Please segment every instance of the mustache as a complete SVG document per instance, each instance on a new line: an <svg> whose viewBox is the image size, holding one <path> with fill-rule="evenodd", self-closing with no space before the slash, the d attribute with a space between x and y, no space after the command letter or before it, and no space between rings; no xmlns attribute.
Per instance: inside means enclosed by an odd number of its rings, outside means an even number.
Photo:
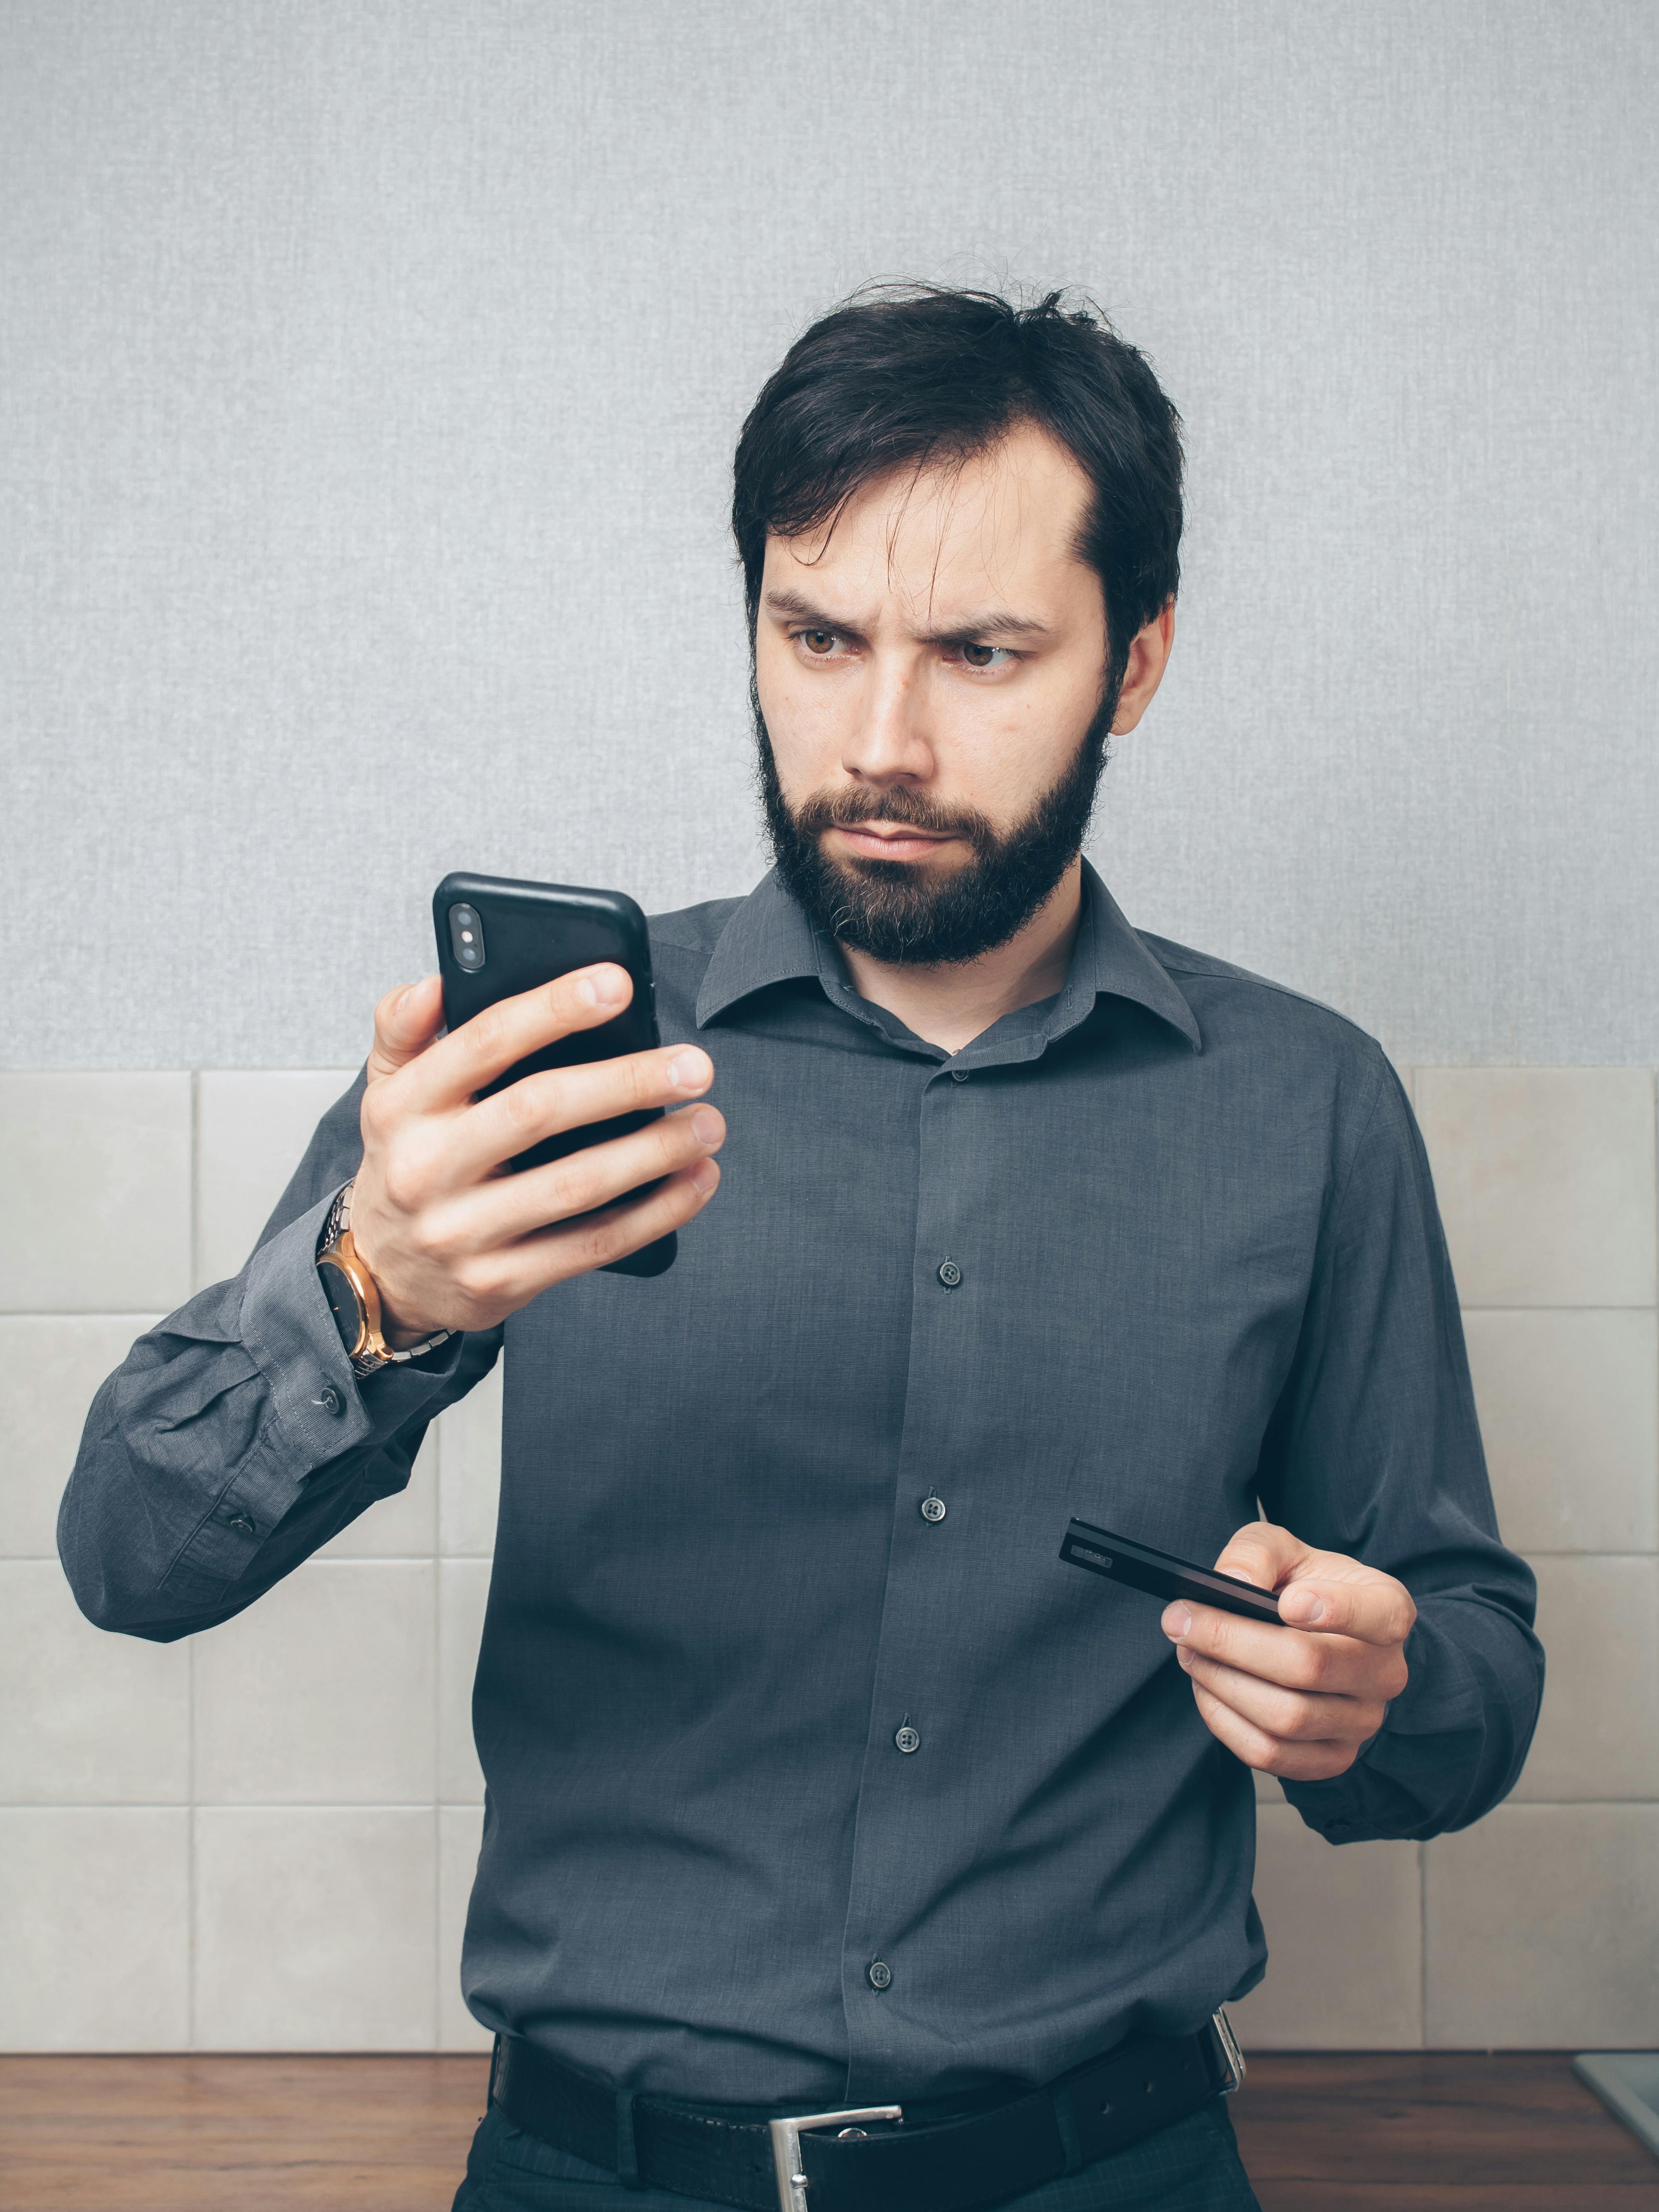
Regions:
<svg viewBox="0 0 1659 2212"><path fill-rule="evenodd" d="M899 786L885 792L854 786L834 793L815 793L793 811L798 829L804 835L814 836L828 828L849 828L873 820L893 823L939 836L962 837L980 852L994 848L997 834L983 814L974 809L949 809Z"/></svg>

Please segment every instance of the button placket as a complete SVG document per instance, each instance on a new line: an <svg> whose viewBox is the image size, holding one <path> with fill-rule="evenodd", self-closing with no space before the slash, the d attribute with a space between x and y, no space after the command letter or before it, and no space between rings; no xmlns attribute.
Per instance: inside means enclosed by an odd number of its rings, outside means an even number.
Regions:
<svg viewBox="0 0 1659 2212"><path fill-rule="evenodd" d="M894 1508L896 1533L908 1526L909 1541L896 1540L890 1553L872 1715L897 1712L901 1722L872 1728L866 1744L844 1938L844 1990L862 1981L878 1993L890 1986L895 1968L880 1953L910 1907L909 1855L892 1851L893 1839L925 1815L931 1764L910 1765L927 1746L910 1712L932 1710L939 1697L937 1635L930 1626L945 1595L939 1577L947 1504L927 1480L939 1467L939 1407L951 1405L968 1383L954 1376L963 1346L963 1310L955 1301L966 1273L960 1258L963 1153L971 1142L976 1121L965 1092L936 1078L922 1091L918 1148L911 1341ZM878 2080L886 2062L872 2016L848 2006L849 2081ZM929 1755L949 1762L949 1691L939 1716L947 1729ZM930 1547L926 1558L911 1548L921 1542Z"/></svg>

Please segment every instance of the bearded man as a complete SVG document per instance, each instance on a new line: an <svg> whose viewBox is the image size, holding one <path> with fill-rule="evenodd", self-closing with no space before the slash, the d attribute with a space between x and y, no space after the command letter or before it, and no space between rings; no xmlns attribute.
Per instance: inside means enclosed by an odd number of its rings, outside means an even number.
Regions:
<svg viewBox="0 0 1659 2212"><path fill-rule="evenodd" d="M383 1000L365 1073L325 1119L248 1266L145 1336L95 1403L62 1516L61 1550L82 1607L104 1626L166 1640L229 1618L408 1476L427 1424L506 1358L500 1523L473 1710L488 1801L462 1982L497 2054L457 2212L611 2207L908 2212L1252 2206L1221 2098L1237 2072L1221 2008L1261 1978L1267 1948L1251 1898L1255 1769L1329 1840L1428 1836L1478 1818L1516 1779L1540 1692L1529 1574L1498 1542L1431 1177L1407 1099L1376 1043L1296 993L1131 927L1080 852L1109 740L1146 713L1170 656L1182 505L1178 417L1144 359L1090 310L921 289L858 296L805 332L762 392L737 449L734 520L750 620L760 782L777 866L757 890L651 925L661 1049L485 1088L529 1052L613 1017L632 987L616 966L574 973L446 1035L435 976ZM1279 1591L1279 1624L1109 1589L1058 1559L1073 1514ZM349 1361L314 1264L348 1189L351 1232L378 1288L389 1353ZM501 1168L538 1139L646 1106L672 1109L647 1127L514 1176ZM676 1229L678 1263L648 1280L601 1270Z"/></svg>

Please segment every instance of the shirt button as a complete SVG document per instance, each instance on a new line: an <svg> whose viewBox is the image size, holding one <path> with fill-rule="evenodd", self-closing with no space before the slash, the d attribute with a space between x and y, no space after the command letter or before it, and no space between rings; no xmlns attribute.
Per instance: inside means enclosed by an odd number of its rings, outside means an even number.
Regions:
<svg viewBox="0 0 1659 2212"><path fill-rule="evenodd" d="M230 1528L240 1533L252 1536L257 1534L255 1525L244 1515L238 1514L230 1517L228 1523Z"/></svg>
<svg viewBox="0 0 1659 2212"><path fill-rule="evenodd" d="M342 1395L331 1382L325 1382L316 1401L329 1415L337 1417L343 1413L345 1401Z"/></svg>
<svg viewBox="0 0 1659 2212"><path fill-rule="evenodd" d="M947 1508L944 1500L936 1495L929 1495L921 1501L919 1509L923 1519L931 1523L939 1523L946 1516Z"/></svg>
<svg viewBox="0 0 1659 2212"><path fill-rule="evenodd" d="M921 1741L919 1733L908 1724L900 1727L893 1739L896 1747L902 1753L911 1753L919 1749Z"/></svg>
<svg viewBox="0 0 1659 2212"><path fill-rule="evenodd" d="M878 1990L884 1990L890 1986L892 1978L890 1967L884 1961L878 1960L868 1967L868 1978L872 1987Z"/></svg>
<svg viewBox="0 0 1659 2212"><path fill-rule="evenodd" d="M958 1083L966 1083L969 1079L969 1071L966 1069L952 1068L951 1072L952 1079Z"/></svg>
<svg viewBox="0 0 1659 2212"><path fill-rule="evenodd" d="M952 1260L947 1259L940 1262L937 1271L939 1281L948 1289L953 1289L962 1282L962 1271L958 1264Z"/></svg>

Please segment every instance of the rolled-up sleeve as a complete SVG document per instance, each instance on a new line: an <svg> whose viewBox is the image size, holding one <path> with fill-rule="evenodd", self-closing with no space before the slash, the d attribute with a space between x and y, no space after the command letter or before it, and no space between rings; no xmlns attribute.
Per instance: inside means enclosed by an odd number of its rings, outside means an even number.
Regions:
<svg viewBox="0 0 1659 2212"><path fill-rule="evenodd" d="M1334 1843L1381 1837L1425 1837L1474 1821L1514 1787L1531 1739L1543 1688L1543 1654L1533 1631L1536 1587L1529 1568L1500 1541L1475 1413L1455 1290L1422 1141L1398 1079L1384 1065L1345 1178L1332 1203L1293 1366L1266 1440L1258 1487L1267 1513L1310 1543L1354 1556L1398 1577L1412 1591L1419 1615L1406 1647L1409 1683L1387 1710L1383 1727L1346 1773L1328 1782L1284 1785L1304 1820Z"/></svg>
<svg viewBox="0 0 1659 2212"><path fill-rule="evenodd" d="M81 1609L100 1626L166 1642L235 1614L379 1498L404 1489L428 1422L487 1373L499 1350L500 1331L454 1337L424 1358L359 1379L348 1361L314 1267L317 1242L334 1194L357 1170L362 1077L321 1121L304 1159L241 1273L204 1290L141 1339L94 1398L58 1521L59 1554Z"/></svg>

